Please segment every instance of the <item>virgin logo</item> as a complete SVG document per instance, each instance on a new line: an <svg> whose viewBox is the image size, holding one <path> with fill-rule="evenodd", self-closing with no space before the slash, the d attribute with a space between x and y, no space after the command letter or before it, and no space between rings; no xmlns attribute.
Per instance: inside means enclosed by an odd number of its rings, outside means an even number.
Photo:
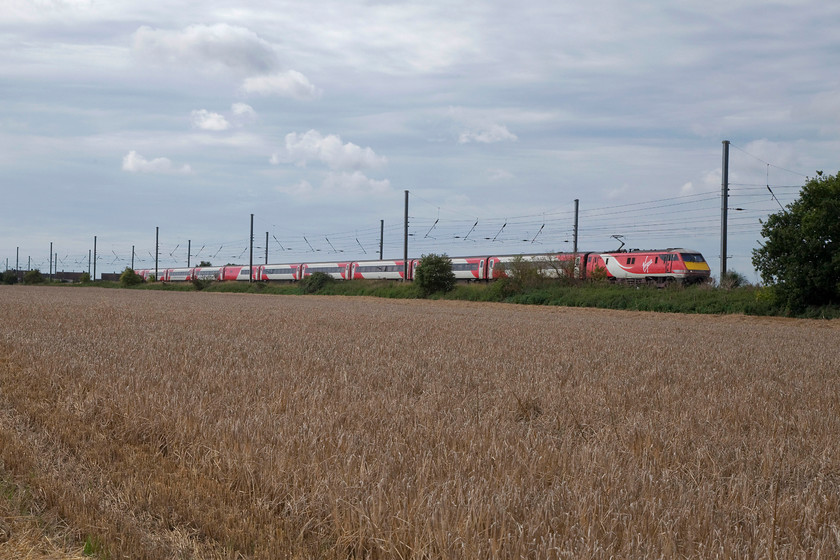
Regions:
<svg viewBox="0 0 840 560"><path fill-rule="evenodd" d="M654 262L652 258L648 257L643 261L642 265L643 271L644 273L648 273L650 267L653 263Z"/></svg>

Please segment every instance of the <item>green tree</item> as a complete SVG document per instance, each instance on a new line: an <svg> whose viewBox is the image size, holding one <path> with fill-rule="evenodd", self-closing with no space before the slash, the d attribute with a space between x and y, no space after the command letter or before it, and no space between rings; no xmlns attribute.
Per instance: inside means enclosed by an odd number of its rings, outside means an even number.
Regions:
<svg viewBox="0 0 840 560"><path fill-rule="evenodd" d="M214 282L214 280L209 278L193 278L191 282L194 287L197 291L200 291L211 286Z"/></svg>
<svg viewBox="0 0 840 560"><path fill-rule="evenodd" d="M17 271L7 270L2 274L2 283L8 285L16 284L18 281Z"/></svg>
<svg viewBox="0 0 840 560"><path fill-rule="evenodd" d="M304 277L299 283L299 287L304 294L315 294L326 286L337 281L331 275L318 271L313 273Z"/></svg>
<svg viewBox="0 0 840 560"><path fill-rule="evenodd" d="M143 277L138 274L132 269L130 267L126 267L126 269L121 273L120 278L120 284L124 286L131 286L144 283Z"/></svg>
<svg viewBox="0 0 840 560"><path fill-rule="evenodd" d="M840 174L834 176L824 175L818 171L817 177L809 179L801 191L799 199L790 204L783 210L770 216L762 224L761 234L765 239L762 247L753 251L752 261L765 283L773 286L779 302L792 311L800 311L806 307L840 303Z"/></svg>
<svg viewBox="0 0 840 560"><path fill-rule="evenodd" d="M209 261L205 261L203 260L199 263L198 267L212 267L212 265Z"/></svg>
<svg viewBox="0 0 840 560"><path fill-rule="evenodd" d="M46 280L42 273L41 273L39 269L34 269L26 272L23 277L23 282L28 285L35 284L40 284L45 282Z"/></svg>
<svg viewBox="0 0 840 560"><path fill-rule="evenodd" d="M747 286L750 285L745 275L735 271L727 271L722 276L719 283L719 287L725 290L729 290Z"/></svg>
<svg viewBox="0 0 840 560"><path fill-rule="evenodd" d="M548 279L546 271L549 263L540 260L536 260L517 255L512 261L498 265L497 270L503 273L497 282L501 284L500 291L503 295L507 296L541 288L547 285ZM551 264L557 266L556 262Z"/></svg>
<svg viewBox="0 0 840 560"><path fill-rule="evenodd" d="M446 254L438 255L432 254L422 256L415 272L414 281L419 288L424 297L434 293L451 291L455 287L456 281L455 275L452 269L452 262Z"/></svg>

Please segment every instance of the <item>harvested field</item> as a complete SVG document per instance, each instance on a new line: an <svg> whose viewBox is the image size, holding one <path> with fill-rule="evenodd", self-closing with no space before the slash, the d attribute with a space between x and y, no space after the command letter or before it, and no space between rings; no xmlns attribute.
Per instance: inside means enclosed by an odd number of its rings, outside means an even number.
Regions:
<svg viewBox="0 0 840 560"><path fill-rule="evenodd" d="M6 478L26 485L47 510L63 518L81 542L90 535L116 558L661 558L840 558L840 322L664 314L445 302L2 286L0 292L0 466Z"/></svg>

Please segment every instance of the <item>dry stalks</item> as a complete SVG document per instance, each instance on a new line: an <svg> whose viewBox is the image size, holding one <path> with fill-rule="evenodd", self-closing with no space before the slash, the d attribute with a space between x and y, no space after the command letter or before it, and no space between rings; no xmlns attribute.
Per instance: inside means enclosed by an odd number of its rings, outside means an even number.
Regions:
<svg viewBox="0 0 840 560"><path fill-rule="evenodd" d="M539 308L442 302L18 287L0 287L0 460L8 476L28 486L43 506L66 521L80 539L93 534L117 558L661 558L834 558L840 554L840 323Z"/></svg>
<svg viewBox="0 0 840 560"><path fill-rule="evenodd" d="M78 543L74 532L59 519L41 510L35 498L28 493L27 489L0 478L0 545L0 558L19 560L80 560L85 558L83 545ZM2 472L2 463L0 463L0 472Z"/></svg>

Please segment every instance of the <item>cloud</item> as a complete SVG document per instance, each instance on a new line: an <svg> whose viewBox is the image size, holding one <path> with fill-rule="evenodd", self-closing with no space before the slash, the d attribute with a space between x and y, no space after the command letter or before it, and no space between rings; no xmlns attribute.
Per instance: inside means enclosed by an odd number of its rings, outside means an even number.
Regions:
<svg viewBox="0 0 840 560"><path fill-rule="evenodd" d="M198 129L212 131L223 131L229 129L231 125L223 115L217 113L213 113L203 109L192 111L191 116L193 126Z"/></svg>
<svg viewBox="0 0 840 560"><path fill-rule="evenodd" d="M613 200L626 198L630 191L630 187L628 184L624 184L616 188L608 189L606 192L606 198L609 200Z"/></svg>
<svg viewBox="0 0 840 560"><path fill-rule="evenodd" d="M776 142L763 138L748 142L744 150L750 155L753 160L752 165L764 169L767 162L772 162L773 168L770 172L771 176L778 173L780 168L786 168L791 167L796 168L801 165L797 155L800 150L798 146L788 142ZM827 123L828 116L824 116L822 122ZM840 104L838 104L838 109L840 109Z"/></svg>
<svg viewBox="0 0 840 560"><path fill-rule="evenodd" d="M320 187L316 188L308 180L302 180L292 185L275 187L276 191L289 195L294 198L305 201L332 202L365 196L384 194L391 190L390 181L386 179L380 180L370 178L360 171L351 172L330 172L324 177Z"/></svg>
<svg viewBox="0 0 840 560"><path fill-rule="evenodd" d="M485 143L493 143L505 141L517 141L518 137L512 133L503 125L491 123L486 125L481 126L468 130L462 131L459 136L458 143L463 144L472 142Z"/></svg>
<svg viewBox="0 0 840 560"><path fill-rule="evenodd" d="M473 111L460 107L451 107L448 111L449 117L455 121L462 130L458 135L458 143L463 144L472 142L483 143L493 143L507 141L517 141L518 137L509 131L506 126L497 122L500 112ZM516 117L522 118L523 114ZM510 117L511 113L506 115Z"/></svg>
<svg viewBox="0 0 840 560"><path fill-rule="evenodd" d="M243 103L234 103L231 107L232 114L237 117L247 120L252 120L256 118L256 112L250 105Z"/></svg>
<svg viewBox="0 0 840 560"><path fill-rule="evenodd" d="M364 148L349 142L345 142L337 135L323 135L314 129L304 133L290 133L286 135L284 146L279 152L272 155L270 160L272 164L292 163L300 167L306 167L311 161L326 166L329 170L324 176L319 187L314 187L310 182L303 180L294 185L278 187L277 190L297 198L307 200L340 200L344 198L386 193L392 188L388 179L374 179L367 176L362 170L381 167L387 162L386 158L378 155L369 147Z"/></svg>
<svg viewBox="0 0 840 560"><path fill-rule="evenodd" d="M290 186L278 186L275 190L282 193L291 195L295 198L308 198L316 191L309 182L305 180L301 180L300 182Z"/></svg>
<svg viewBox="0 0 840 560"><path fill-rule="evenodd" d="M155 29L145 26L138 28L133 37L133 49L139 56L158 64L174 64L195 67L206 70L230 69L247 74L274 72L278 65L277 57L272 45L253 32L245 28L226 24L216 24L211 26L203 25L193 25L177 31Z"/></svg>
<svg viewBox="0 0 840 560"><path fill-rule="evenodd" d="M266 96L277 96L305 100L319 98L322 92L316 87L302 74L294 70L250 77L245 79L240 89L242 93Z"/></svg>
<svg viewBox="0 0 840 560"><path fill-rule="evenodd" d="M192 174L192 170L188 164L178 168L173 165L172 161L167 158L162 157L148 160L133 150L123 157L122 170L133 173L179 174Z"/></svg>
<svg viewBox="0 0 840 560"><path fill-rule="evenodd" d="M386 158L378 155L369 147L363 148L352 143L343 143L340 137L336 135L330 135L324 136L313 129L303 134L295 133L288 133L285 138L285 145L281 153L274 154L271 158L271 163L292 162L302 167L313 160L322 163L334 170L356 170L381 167L387 162Z"/></svg>
<svg viewBox="0 0 840 560"><path fill-rule="evenodd" d="M382 180L377 180L369 178L359 171L352 172L329 173L323 184L323 189L329 193L338 194L360 195L375 194L381 194L390 191L390 181L386 179Z"/></svg>
<svg viewBox="0 0 840 560"><path fill-rule="evenodd" d="M201 130L214 131L223 131L228 130L234 127L242 127L256 120L256 112L250 105L243 103L234 103L231 107L229 118L222 114L209 111L205 109L195 110L191 112L191 119L193 127Z"/></svg>
<svg viewBox="0 0 840 560"><path fill-rule="evenodd" d="M495 182L512 180L515 177L514 174L507 170L501 169L488 169L486 173L489 180Z"/></svg>

